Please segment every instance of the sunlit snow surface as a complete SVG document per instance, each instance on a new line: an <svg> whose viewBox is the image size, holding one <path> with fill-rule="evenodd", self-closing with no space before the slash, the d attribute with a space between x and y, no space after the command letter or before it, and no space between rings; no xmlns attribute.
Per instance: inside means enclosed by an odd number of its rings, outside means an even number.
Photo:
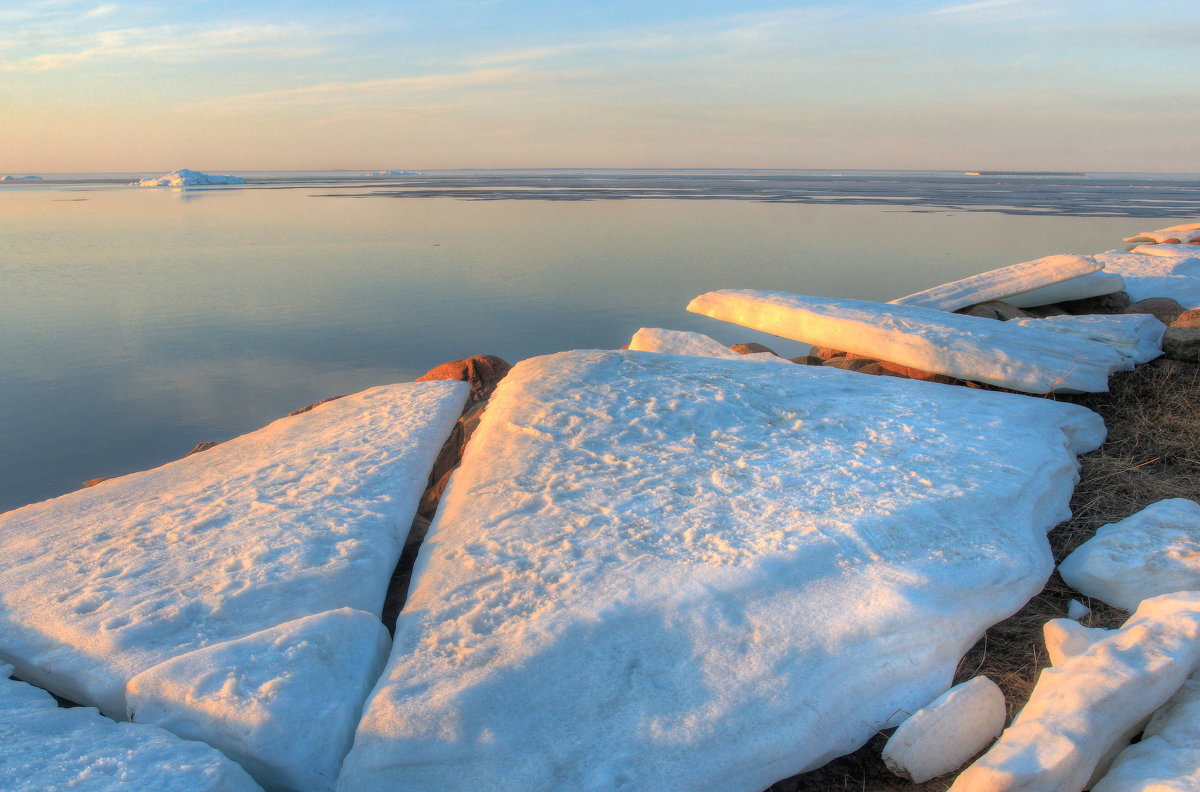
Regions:
<svg viewBox="0 0 1200 792"><path fill-rule="evenodd" d="M1200 788L1200 680L1192 678L1186 681L1171 699L1155 713L1139 741L1122 752L1101 782L1092 788L1092 792L1194 792Z"/></svg>
<svg viewBox="0 0 1200 792"><path fill-rule="evenodd" d="M662 790L691 788L751 792L855 748L904 710L912 712L946 690L959 659L986 627L1017 610L1042 587L1053 566L1045 531L1066 517L1079 453L1099 445L1105 433L1098 415L1074 405L817 367L755 366L738 361L631 352L579 351L523 361L502 382L456 472L420 553L387 670L370 700L339 781L340 790Z"/></svg>
<svg viewBox="0 0 1200 792"><path fill-rule="evenodd" d="M14 664L20 676L76 702L95 705L114 718L126 717L125 686L130 677L168 659L302 617L346 606L379 615L386 590L433 462L460 413L468 391L466 383L441 381L380 387L328 403L162 467L104 482L94 487L0 515L0 657Z"/></svg>
<svg viewBox="0 0 1200 792"><path fill-rule="evenodd" d="M1134 301L1154 297L1167 297L1175 299L1186 309L1200 308L1200 247L1195 246L1156 245L1137 248L1133 252L1113 251L1097 254L1096 258L1102 262L1106 271L1121 275L1125 281L1125 290Z"/></svg>
<svg viewBox="0 0 1200 792"><path fill-rule="evenodd" d="M708 336L700 333L654 328L640 328L633 336L628 346L629 350L675 354L764 362L791 363L788 360L768 352L753 353L742 355Z"/></svg>
<svg viewBox="0 0 1200 792"><path fill-rule="evenodd" d="M1017 295L1073 280L1099 271L1102 265L1091 257L1068 254L1062 254L1037 259L982 273L935 287L891 301L893 304L921 306L951 312L970 305L991 300L1002 300ZM1075 292L1066 292L1073 296L1059 299L1075 299Z"/></svg>

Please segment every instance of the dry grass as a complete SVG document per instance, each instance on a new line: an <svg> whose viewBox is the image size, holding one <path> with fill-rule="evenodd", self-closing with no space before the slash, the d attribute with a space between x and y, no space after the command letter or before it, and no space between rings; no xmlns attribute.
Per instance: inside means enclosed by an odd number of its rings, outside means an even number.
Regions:
<svg viewBox="0 0 1200 792"><path fill-rule="evenodd" d="M1117 521L1163 498L1182 497L1200 499L1200 366L1161 359L1112 378L1109 393L1057 398L1083 404L1103 416L1109 431L1107 442L1098 450L1081 458L1081 478L1071 501L1072 519L1056 528L1049 536L1055 559L1058 563L1103 525ZM1004 689L1010 718L1026 704L1040 671L1048 665L1041 627L1049 619L1065 616L1069 600L1077 597L1094 609L1084 623L1090 626L1118 627L1129 614L1081 597L1066 586L1055 572L1042 593L1012 617L992 627L960 663L956 683L984 673ZM952 774L917 786L899 779L886 770L879 756L886 738L880 734L861 749L818 770L777 783L767 792L835 792L843 789L864 792L945 792L953 782Z"/></svg>

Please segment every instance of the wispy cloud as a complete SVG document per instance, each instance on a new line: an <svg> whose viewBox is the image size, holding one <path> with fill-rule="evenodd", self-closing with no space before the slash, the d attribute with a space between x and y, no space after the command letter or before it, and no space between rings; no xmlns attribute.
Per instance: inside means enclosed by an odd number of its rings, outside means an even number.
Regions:
<svg viewBox="0 0 1200 792"><path fill-rule="evenodd" d="M978 0L974 2L946 6L932 10L928 15L937 17L976 18L989 18L1010 17L1015 12L1025 13L1048 10L1052 3L1041 0Z"/></svg>

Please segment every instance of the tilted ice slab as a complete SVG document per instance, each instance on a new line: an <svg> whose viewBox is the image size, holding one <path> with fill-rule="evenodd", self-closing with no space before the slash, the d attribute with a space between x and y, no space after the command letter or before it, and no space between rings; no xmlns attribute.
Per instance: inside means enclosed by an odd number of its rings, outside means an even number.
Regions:
<svg viewBox="0 0 1200 792"><path fill-rule="evenodd" d="M1200 592L1187 592L1145 600L1125 625L1059 665L1043 670L1028 703L990 751L959 776L950 792L999 792L1009 790L1025 792L1079 792L1115 749L1119 750L1140 730L1144 720L1172 696L1200 662Z"/></svg>
<svg viewBox="0 0 1200 792"><path fill-rule="evenodd" d="M1176 498L1157 502L1119 522L1102 526L1093 537L1079 547L1059 565L1059 571L1065 582L1077 591L1116 607L1132 611L1146 598L1179 591L1200 590L1200 504L1186 499Z"/></svg>
<svg viewBox="0 0 1200 792"><path fill-rule="evenodd" d="M991 300L1003 300L1015 295L1073 279L1099 271L1102 266L1091 257L1068 254L1050 256L989 271L893 300L891 304L919 306L949 312L974 304Z"/></svg>
<svg viewBox="0 0 1200 792"><path fill-rule="evenodd" d="M1191 244L1148 244L1134 247L1129 252L1136 254L1170 258L1195 258L1200 257L1200 248Z"/></svg>
<svg viewBox="0 0 1200 792"><path fill-rule="evenodd" d="M1200 251L1191 255L1161 255L1120 251L1111 251L1095 256L1105 265L1105 270L1120 274L1126 282L1125 290L1133 301L1154 297L1169 297L1175 299L1186 309L1200 308Z"/></svg>
<svg viewBox="0 0 1200 792"><path fill-rule="evenodd" d="M1092 792L1194 792L1200 788L1200 680L1192 678L1186 681L1171 699L1153 715L1140 741L1121 752L1101 782L1092 787Z"/></svg>
<svg viewBox="0 0 1200 792"><path fill-rule="evenodd" d="M181 169L159 177L148 177L133 183L133 186L150 187L176 187L245 184L245 178L229 175L209 174L187 169Z"/></svg>
<svg viewBox="0 0 1200 792"><path fill-rule="evenodd" d="M1162 355L1162 339L1167 327L1154 316L1147 314L1122 314L1118 315L1064 315L1041 318L1021 318L1009 320L1019 325L1044 329L1074 337L1087 339L1109 345L1135 364L1145 363Z"/></svg>
<svg viewBox="0 0 1200 792"><path fill-rule="evenodd" d="M380 615L386 590L434 460L460 413L468 392L465 382L439 381L380 387L328 403L163 467L106 481L94 487L0 515L0 658L13 663L23 678L77 702L94 705L118 720L126 716L125 685L131 677L170 658L306 616L346 606Z"/></svg>
<svg viewBox="0 0 1200 792"><path fill-rule="evenodd" d="M45 792L50 789L89 792L262 792L261 787L236 763L204 743L182 739L157 727L115 722L86 707L60 708L50 694L34 686L6 678L0 679L0 787L7 792Z"/></svg>
<svg viewBox="0 0 1200 792"><path fill-rule="evenodd" d="M1125 286L1124 280L1119 274L1100 271L1059 283L1020 294L1004 298L1006 302L1017 307L1024 308L1053 304L1065 301L1083 299L1110 294L1124 290Z"/></svg>
<svg viewBox="0 0 1200 792"><path fill-rule="evenodd" d="M1070 617L1048 620L1043 627L1044 640L1050 664L1055 667L1075 656L1082 654L1093 644L1110 635L1114 631L1095 627L1087 627Z"/></svg>
<svg viewBox="0 0 1200 792"><path fill-rule="evenodd" d="M365 701L384 666L391 644L388 632L376 615L344 608L293 621L232 641L214 645L171 659L134 677L128 684L127 697L131 721L158 725L184 738L204 741L236 760L267 789L312 792L334 789L342 760L349 749Z"/></svg>
<svg viewBox="0 0 1200 792"><path fill-rule="evenodd" d="M1123 239L1127 242L1134 243L1141 242L1149 242L1160 243L1167 239L1177 239L1181 243L1186 243L1195 239L1200 239L1200 223L1185 224L1162 229L1155 231L1141 232L1135 236Z"/></svg>
<svg viewBox="0 0 1200 792"><path fill-rule="evenodd" d="M791 361L768 352L746 354L742 355L708 336L701 333L654 328L641 328L634 335L628 347L631 351L639 351L731 359L739 359L760 362L773 362L790 363Z"/></svg>
<svg viewBox="0 0 1200 792"><path fill-rule="evenodd" d="M688 305L687 310L802 342L834 348L956 378L979 381L1030 393L1107 391L1110 373L1132 367L1118 352L1104 344L1082 339L1074 339L1046 330L915 306L883 304L857 300L823 298L755 290L721 290L700 295Z"/></svg>
<svg viewBox="0 0 1200 792"><path fill-rule="evenodd" d="M752 792L856 748L904 711L913 712L947 689L959 659L989 625L1014 612L1042 587L1053 566L1045 531L1066 517L1077 465L1074 454L1096 446L1105 435L1100 417L1075 405L817 367L755 366L729 360L631 352L580 351L523 361L501 382L453 478L419 555L387 670L369 701L338 786L342 790L643 790L705 789Z"/></svg>

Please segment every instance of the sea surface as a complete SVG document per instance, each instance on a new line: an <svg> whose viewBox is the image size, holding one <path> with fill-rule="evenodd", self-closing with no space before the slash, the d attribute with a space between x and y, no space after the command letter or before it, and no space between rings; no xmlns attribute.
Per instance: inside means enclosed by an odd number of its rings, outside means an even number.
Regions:
<svg viewBox="0 0 1200 792"><path fill-rule="evenodd" d="M884 301L966 275L1055 253L1091 253L1122 247L1123 236L1200 219L1200 176L1184 174L1061 174L822 171L647 171L456 171L372 175L362 172L239 173L248 183L233 187L135 188L129 182L152 174L42 174L42 182L0 182L0 512L77 489L83 480L157 466L186 454L197 442L226 440L323 398L418 376L441 362L482 352L512 361L567 349L621 347L640 326L701 331L725 343L758 340L787 355L802 352L801 346L684 312L690 298L714 288L757 288Z"/></svg>

